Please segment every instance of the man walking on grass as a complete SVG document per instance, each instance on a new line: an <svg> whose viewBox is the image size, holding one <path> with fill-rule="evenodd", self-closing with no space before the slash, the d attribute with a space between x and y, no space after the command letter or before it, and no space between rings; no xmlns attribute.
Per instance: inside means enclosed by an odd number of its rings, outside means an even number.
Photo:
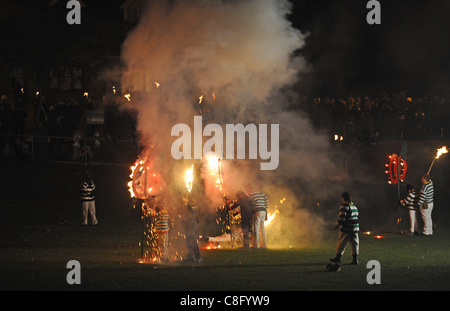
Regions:
<svg viewBox="0 0 450 311"><path fill-rule="evenodd" d="M342 203L339 209L338 220L334 226L334 230L340 228L339 236L337 241L336 250L336 256L329 261L334 262L340 263L341 257L344 253L347 243L350 243L353 260L350 264L354 265L358 265L359 243L359 229L358 210L354 203L351 200L350 194L347 192L342 193Z"/></svg>

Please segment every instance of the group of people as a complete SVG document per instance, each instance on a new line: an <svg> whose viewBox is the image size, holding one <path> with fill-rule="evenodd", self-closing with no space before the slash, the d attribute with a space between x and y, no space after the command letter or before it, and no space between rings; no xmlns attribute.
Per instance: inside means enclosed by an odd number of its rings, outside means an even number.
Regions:
<svg viewBox="0 0 450 311"><path fill-rule="evenodd" d="M267 240L264 222L267 218L268 198L260 191L254 191L250 184L246 186L246 192L237 190L236 195L237 199L233 200L226 200L226 203L230 209L235 209L240 208L241 222L241 227L243 238L243 249L250 249L250 242L253 232L252 248L267 248ZM198 232L197 227L198 221L196 213L197 205L195 201L191 196L183 197L185 209L185 213L183 219L183 225L185 232L187 252L187 257L186 262L193 262L198 263L202 261L198 243Z"/></svg>
<svg viewBox="0 0 450 311"><path fill-rule="evenodd" d="M400 204L408 209L409 216L410 220L410 227L407 235L419 234L418 227L417 217L416 213L420 212L423 222L423 230L422 235L429 236L433 234L433 224L431 215L433 210L434 205L433 201L434 191L433 182L428 174L423 175L421 180L422 184L420 191L416 191L415 187L409 184L407 185L407 189L408 193L405 199L401 200Z"/></svg>
<svg viewBox="0 0 450 311"><path fill-rule="evenodd" d="M412 140L423 139L433 139L448 138L450 133L450 111L449 107L450 99L438 96L430 97L410 97L404 92L396 94L388 94L384 92L374 97L352 95L337 98L329 97L313 97L303 96L296 106L310 116L314 127L330 132L330 136L335 135L342 136L348 143L371 145L383 140L404 139Z"/></svg>
<svg viewBox="0 0 450 311"><path fill-rule="evenodd" d="M247 185L246 188L247 193L238 190L236 194L237 200L228 200L226 204L229 204L231 209L235 209L240 208L241 218L241 226L243 237L243 249L250 249L250 240L252 236L252 248L267 248L267 240L265 228L265 220L267 220L268 198L260 191L254 191L251 185Z"/></svg>
<svg viewBox="0 0 450 311"><path fill-rule="evenodd" d="M267 238L264 223L267 218L268 198L260 191L254 191L251 185L246 185L246 191L236 191L237 200L227 200L226 202L231 209L240 208L241 220L241 226L243 237L243 249L249 249L252 235L252 248L267 248ZM359 212L351 197L350 193L344 192L341 196L342 203L339 208L338 219L334 226L334 230L340 229L336 245L336 256L329 261L340 265L341 259L348 243L351 247L351 254L353 258L351 265L358 265L359 245ZM401 205L407 208L410 216L410 228L407 235L418 234L418 226L416 212L420 211L424 225L422 235L429 236L433 234L432 215L434 190L432 181L429 175L425 174L421 178L422 186L419 192L411 185L406 186L408 193L405 199L400 201ZM185 216L184 225L188 255L187 261L198 262L202 261L197 240L198 236L197 227L196 204L194 199L190 197L184 199L185 206L188 212ZM156 220L156 231L157 237L156 251L163 262L168 260L168 246L169 216L167 210L157 204L150 204L146 210L146 216L154 216ZM86 169L81 184L82 216L82 225L88 225L88 214L90 214L92 225L97 225L98 221L96 217L94 192L95 188L91 173Z"/></svg>
<svg viewBox="0 0 450 311"><path fill-rule="evenodd" d="M359 213L358 209L351 199L350 193L344 192L341 196L342 203L339 208L338 219L334 226L334 230L340 229L336 245L336 255L329 260L333 263L340 264L342 255L344 254L347 244L351 245L351 254L353 258L351 265L358 265L359 245ZM411 185L407 186L408 193L405 199L400 201L400 204L408 209L410 220L410 228L407 235L419 234L416 212L420 211L423 221L423 230L422 235L427 236L433 235L433 225L432 218L434 190L433 183L429 175L426 174L421 177L422 186L419 192Z"/></svg>

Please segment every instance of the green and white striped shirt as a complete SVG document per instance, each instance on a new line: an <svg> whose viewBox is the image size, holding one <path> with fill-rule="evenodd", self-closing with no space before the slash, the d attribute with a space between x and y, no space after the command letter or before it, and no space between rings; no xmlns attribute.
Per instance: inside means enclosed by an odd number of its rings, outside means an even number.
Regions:
<svg viewBox="0 0 450 311"><path fill-rule="evenodd" d="M340 226L340 230L343 232L348 233L352 233L359 232L359 222L358 217L359 215L357 207L355 206L353 202L349 202L351 203L343 203L340 207L339 211L338 220L337 222Z"/></svg>

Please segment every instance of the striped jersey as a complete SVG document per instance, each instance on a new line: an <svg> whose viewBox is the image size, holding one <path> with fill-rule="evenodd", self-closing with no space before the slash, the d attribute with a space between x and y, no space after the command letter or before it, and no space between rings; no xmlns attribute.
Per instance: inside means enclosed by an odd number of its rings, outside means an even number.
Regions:
<svg viewBox="0 0 450 311"><path fill-rule="evenodd" d="M84 201L93 201L95 198L94 194L95 186L94 182L91 180L85 180L81 182L81 200Z"/></svg>
<svg viewBox="0 0 450 311"><path fill-rule="evenodd" d="M426 183L422 188L419 195L419 199L418 206L421 207L422 207L425 202L428 204L432 204L433 202L434 189L432 180L431 182Z"/></svg>
<svg viewBox="0 0 450 311"><path fill-rule="evenodd" d="M263 211L267 211L268 205L268 200L266 196L261 192L254 192L250 194L251 202L252 200L253 211L256 212Z"/></svg>
<svg viewBox="0 0 450 311"><path fill-rule="evenodd" d="M167 211L168 210L163 209L157 214L158 216L156 223L156 231L164 233L169 231L169 215Z"/></svg>
<svg viewBox="0 0 450 311"><path fill-rule="evenodd" d="M417 209L417 206L416 195L415 191L410 191L412 192L409 192L406 198L402 201L401 202L402 206L404 206L408 208L408 210L413 210Z"/></svg>
<svg viewBox="0 0 450 311"><path fill-rule="evenodd" d="M351 203L344 203L340 206L339 210L338 219L337 223L340 225L340 230L343 232L348 233L352 233L359 232L359 222L358 218L359 214L357 208L353 202L349 202Z"/></svg>

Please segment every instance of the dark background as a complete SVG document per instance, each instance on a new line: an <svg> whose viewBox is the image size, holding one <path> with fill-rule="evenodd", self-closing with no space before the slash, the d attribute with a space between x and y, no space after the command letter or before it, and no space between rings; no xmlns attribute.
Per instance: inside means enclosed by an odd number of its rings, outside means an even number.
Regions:
<svg viewBox="0 0 450 311"><path fill-rule="evenodd" d="M367 96L380 91L393 92L408 90L411 95L420 96L431 94L443 95L442 85L444 77L448 81L450 69L450 2L441 0L423 1L406 1L402 0L386 1L379 1L381 5L381 25L368 25L366 17L370 10L366 8L367 1L344 0L340 1L324 0L318 1L294 0L294 13L292 18L294 26L309 33L305 46L301 51L313 69L309 75L305 75L302 85L312 93L339 96L354 92L362 92Z"/></svg>
<svg viewBox="0 0 450 311"><path fill-rule="evenodd" d="M363 96L385 91L389 93L407 90L414 96L435 95L448 95L443 88L443 80L448 82L450 66L450 2L445 0L415 1L398 0L381 1L381 25L369 25L365 19L370 10L366 8L367 0L293 0L292 14L288 17L295 27L308 34L304 48L300 52L306 59L312 70L303 76L298 88L303 93L326 96L346 96L350 93L359 93ZM4 0L0 6L0 48L3 60L9 63L27 62L32 66L50 67L83 66L86 81L94 79L101 69L118 59L123 40L134 25L123 23L123 12L120 8L124 0L99 1L83 0L87 7L82 9L82 25L68 26L65 17L69 11L65 6L68 1L59 1L50 9L46 6L47 0Z"/></svg>

